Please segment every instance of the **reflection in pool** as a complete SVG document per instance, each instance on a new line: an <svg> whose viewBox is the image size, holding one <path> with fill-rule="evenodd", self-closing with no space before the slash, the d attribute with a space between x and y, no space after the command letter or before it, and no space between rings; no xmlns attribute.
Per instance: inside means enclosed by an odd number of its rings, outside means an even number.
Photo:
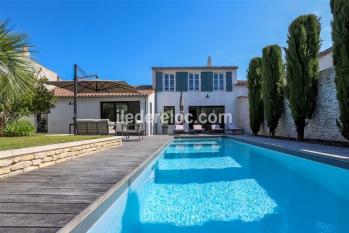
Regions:
<svg viewBox="0 0 349 233"><path fill-rule="evenodd" d="M245 144L229 139L190 139L186 140L173 141L158 157L104 213L100 218L95 221L89 232L155 233L193 233L232 232L261 233L286 232L327 233L348 233L349 225L349 171L339 168L274 151Z"/></svg>

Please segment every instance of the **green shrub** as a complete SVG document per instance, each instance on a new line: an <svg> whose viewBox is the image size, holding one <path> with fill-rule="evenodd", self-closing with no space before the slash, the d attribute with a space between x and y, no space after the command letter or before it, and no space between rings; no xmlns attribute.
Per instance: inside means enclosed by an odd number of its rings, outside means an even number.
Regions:
<svg viewBox="0 0 349 233"><path fill-rule="evenodd" d="M334 64L336 72L336 83L337 97L339 105L340 112L340 116L337 122L342 134L345 138L349 139L349 0L331 0L331 10L333 15L332 28L333 50L333 54Z"/></svg>
<svg viewBox="0 0 349 233"><path fill-rule="evenodd" d="M249 109L250 127L255 136L257 135L259 130L260 130L260 126L264 119L264 115L263 102L261 91L262 77L262 60L259 56L251 60L249 64L248 72L247 77L248 83L248 87L249 93L248 91Z"/></svg>
<svg viewBox="0 0 349 233"><path fill-rule="evenodd" d="M35 134L35 129L32 123L28 121L24 120L20 120L13 122L6 125L4 129L4 135L9 137L22 136L30 136L34 134Z"/></svg>
<svg viewBox="0 0 349 233"><path fill-rule="evenodd" d="M274 137L278 122L282 114L283 106L284 72L284 65L282 59L282 52L281 48L277 45L266 46L263 50L262 63L262 93L264 108L265 119L270 132L270 136Z"/></svg>
<svg viewBox="0 0 349 233"><path fill-rule="evenodd" d="M319 63L318 59L320 48L320 23L317 16L311 14L300 16L293 21L289 27L288 40L288 48L285 49L286 53L287 70L286 81L286 95L289 101L289 104L296 127L299 141L304 139L304 130L316 107L317 88L317 84L319 77Z"/></svg>

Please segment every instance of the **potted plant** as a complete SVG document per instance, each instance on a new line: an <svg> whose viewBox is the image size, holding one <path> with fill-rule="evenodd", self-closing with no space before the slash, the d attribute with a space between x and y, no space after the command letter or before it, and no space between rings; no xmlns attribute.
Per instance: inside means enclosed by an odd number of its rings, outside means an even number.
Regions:
<svg viewBox="0 0 349 233"><path fill-rule="evenodd" d="M163 122L162 125L162 133L163 135L167 135L168 133L168 123L167 122Z"/></svg>
<svg viewBox="0 0 349 233"><path fill-rule="evenodd" d="M162 114L161 112L161 116L160 118L162 129L162 133L163 135L167 135L168 133L168 114L167 112L163 112Z"/></svg>

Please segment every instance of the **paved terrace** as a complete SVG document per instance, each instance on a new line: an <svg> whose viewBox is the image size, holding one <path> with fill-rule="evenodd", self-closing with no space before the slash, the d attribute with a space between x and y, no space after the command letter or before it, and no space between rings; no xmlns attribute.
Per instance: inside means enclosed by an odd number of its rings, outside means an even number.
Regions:
<svg viewBox="0 0 349 233"><path fill-rule="evenodd" d="M349 169L349 148L331 146L302 142L292 141L277 139L270 139L272 138L244 135L242 136L229 136L229 137L245 142L260 146L278 150L287 153L326 163L345 168Z"/></svg>
<svg viewBox="0 0 349 233"><path fill-rule="evenodd" d="M4 179L0 179L0 233L6 232L15 233L21 232L25 233L40 232L45 233L56 232L116 183L137 167L171 138L168 136L153 136L151 137L144 137L144 141L126 141L119 147L96 153L63 163L40 169L21 175Z"/></svg>

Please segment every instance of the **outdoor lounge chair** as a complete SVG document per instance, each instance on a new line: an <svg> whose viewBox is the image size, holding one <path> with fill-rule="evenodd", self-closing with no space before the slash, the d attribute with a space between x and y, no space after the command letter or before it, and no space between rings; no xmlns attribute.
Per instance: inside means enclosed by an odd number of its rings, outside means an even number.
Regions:
<svg viewBox="0 0 349 233"><path fill-rule="evenodd" d="M93 135L98 135L99 132L98 127L101 126L104 128L103 126L98 123L100 122L95 121L86 121L87 128L87 132L89 132L86 134ZM102 135L103 134L108 134L102 131L106 131L104 129L100 131ZM100 123L104 124L104 122L102 122Z"/></svg>
<svg viewBox="0 0 349 233"><path fill-rule="evenodd" d="M202 125L196 124L194 124L193 127L193 132L196 133L203 133L204 131L202 127Z"/></svg>
<svg viewBox="0 0 349 233"><path fill-rule="evenodd" d="M233 123L227 123L229 124L225 124L225 130L226 134L236 134L234 135L240 134L244 134L244 130L243 128L239 128Z"/></svg>
<svg viewBox="0 0 349 233"><path fill-rule="evenodd" d="M108 120L110 119L78 119L77 122L77 134L80 135L102 135L115 134L115 130L113 128L113 124Z"/></svg>
<svg viewBox="0 0 349 233"><path fill-rule="evenodd" d="M174 135L175 134L179 134L184 133L184 125L175 125Z"/></svg>
<svg viewBox="0 0 349 233"><path fill-rule="evenodd" d="M76 132L79 135L88 135L87 124L87 122L80 120L78 120L76 124L77 127Z"/></svg>
<svg viewBox="0 0 349 233"><path fill-rule="evenodd" d="M212 124L211 127L211 133L224 133L224 129L221 128L219 124Z"/></svg>

